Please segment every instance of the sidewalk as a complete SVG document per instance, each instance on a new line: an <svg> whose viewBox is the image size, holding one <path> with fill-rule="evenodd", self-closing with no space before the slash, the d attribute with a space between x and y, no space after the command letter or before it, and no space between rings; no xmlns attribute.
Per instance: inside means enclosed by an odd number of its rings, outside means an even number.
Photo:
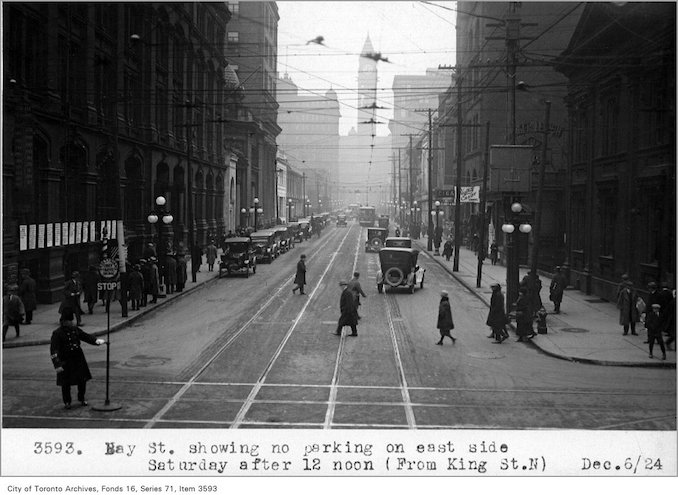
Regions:
<svg viewBox="0 0 678 495"><path fill-rule="evenodd" d="M548 333L538 335L529 341L545 353L552 356L567 360L592 364L623 366L664 367L676 368L676 350L667 350L667 361L661 361L661 350L656 343L653 352L654 358L649 358L649 345L644 343L647 335L642 322L636 325L637 336L631 335L623 336L622 328L618 323L619 313L615 304L571 288L565 289L560 314L553 314L553 304L549 299L549 286L552 278L540 273L542 283L541 298L549 315L547 319ZM453 257L448 263L443 256L435 256L426 250L427 238L414 240L422 254L445 268L450 274L489 306L491 294L490 283L501 283L502 291L506 295L506 267L498 264L493 266L488 258L483 262L481 288L476 288L478 259L473 252L463 247L459 250L459 272L453 272ZM528 272L528 268L520 268L520 280ZM506 344L514 344L509 339Z"/></svg>
<svg viewBox="0 0 678 495"><path fill-rule="evenodd" d="M110 332L116 331L131 325L134 321L168 303L193 292L206 283L216 279L218 275L218 263L214 264L214 271L209 272L207 263L202 264L199 271L196 275L196 283L191 282L191 261L188 259L187 266L188 279L183 291L170 294L163 298L158 298L157 303L151 305L149 296L149 304L139 310L132 310L128 300L128 316L124 318L121 315L121 306L119 301L111 301L110 308ZM33 315L32 323L30 325L22 324L20 328L20 337L16 338L14 328L10 326L7 332L7 338L3 345L3 349L26 346L50 344L52 332L59 327L59 315L58 310L60 302L50 304L39 304ZM99 300L94 307L92 316L86 313L82 315L83 331L97 336L101 336L107 333L108 317L104 307ZM82 307L86 309L87 305L81 302Z"/></svg>

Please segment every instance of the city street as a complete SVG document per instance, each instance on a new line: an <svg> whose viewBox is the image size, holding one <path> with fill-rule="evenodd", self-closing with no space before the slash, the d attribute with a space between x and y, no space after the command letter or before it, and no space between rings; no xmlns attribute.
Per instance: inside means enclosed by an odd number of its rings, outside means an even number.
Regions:
<svg viewBox="0 0 678 495"><path fill-rule="evenodd" d="M259 265L255 276L220 278L134 322L131 326L110 335L110 399L123 407L114 412L100 412L84 406L64 411L47 344L4 349L3 426L7 428L385 428L596 429L675 430L675 369L599 366L566 361L546 355L534 347L511 340L502 346L492 345L485 325L487 306L428 256L420 254L420 263L426 270L424 286L411 295L406 289L379 294L374 284L379 255L364 252L365 229L352 222L347 229L328 227L321 236L298 246L269 265ZM348 280L354 270L360 271L363 289L369 296L362 301L358 338L350 338L348 326L341 337L333 335L339 315L340 279ZM83 345L94 378L88 384L87 398L92 406L105 398L106 348ZM457 344L434 345L439 336L436 326L440 290L449 290ZM306 295L292 294L295 266L301 253L308 255Z"/></svg>

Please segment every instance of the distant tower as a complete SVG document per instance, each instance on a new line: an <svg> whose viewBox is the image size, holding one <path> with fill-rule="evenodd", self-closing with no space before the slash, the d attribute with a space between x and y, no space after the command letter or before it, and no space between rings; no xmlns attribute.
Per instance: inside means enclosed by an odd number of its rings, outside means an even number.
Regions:
<svg viewBox="0 0 678 495"><path fill-rule="evenodd" d="M358 107L364 107L376 104L377 84L378 79L377 72L377 61L363 56L366 54L373 54L374 50L368 33L359 59L358 78ZM375 134L374 129L374 125L361 123L372 119L376 119L376 111L373 109L358 109L358 123L357 125L358 135L368 135Z"/></svg>

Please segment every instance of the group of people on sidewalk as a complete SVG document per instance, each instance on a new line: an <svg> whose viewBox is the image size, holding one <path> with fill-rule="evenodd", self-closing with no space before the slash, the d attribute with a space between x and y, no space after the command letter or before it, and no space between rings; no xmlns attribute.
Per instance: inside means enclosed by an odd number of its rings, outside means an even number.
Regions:
<svg viewBox="0 0 678 495"><path fill-rule="evenodd" d="M619 311L619 323L623 329L623 335L628 335L630 329L631 335L639 335L636 331L636 323L643 321L647 332L647 342L649 349L649 357L653 358L654 344L658 344L662 352L662 360L666 360L666 350L672 350L671 346L675 341L676 324L675 319L675 305L676 295L675 290L671 290L665 283L660 289L656 282L652 281L647 284L648 294L646 299L638 295L633 283L627 274L623 274L617 292L617 307ZM668 336L665 342L664 335Z"/></svg>
<svg viewBox="0 0 678 495"><path fill-rule="evenodd" d="M3 297L3 335L2 337L3 343L6 339L7 332L10 326L14 327L16 334L16 338L20 338L20 326L22 323L28 325L32 323L33 315L33 311L37 308L36 283L32 277L29 269L25 268L20 271L21 280L19 284L6 285Z"/></svg>

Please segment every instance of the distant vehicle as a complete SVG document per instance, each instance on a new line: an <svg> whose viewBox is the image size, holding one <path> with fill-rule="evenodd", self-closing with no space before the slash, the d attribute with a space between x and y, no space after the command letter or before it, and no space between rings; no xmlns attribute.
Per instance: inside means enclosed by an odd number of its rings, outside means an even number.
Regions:
<svg viewBox="0 0 678 495"><path fill-rule="evenodd" d="M347 211L347 212L351 219L358 219L359 215L360 205L356 203L352 203L354 204L349 204Z"/></svg>
<svg viewBox="0 0 678 495"><path fill-rule="evenodd" d="M375 225L376 218L376 214L375 207L365 206L359 208L359 222L361 226L372 227Z"/></svg>
<svg viewBox="0 0 678 495"><path fill-rule="evenodd" d="M384 245L388 233L387 229L381 228L376 228L372 227L367 229L367 239L365 245L365 252L378 252Z"/></svg>
<svg viewBox="0 0 678 495"><path fill-rule="evenodd" d="M341 227L346 227L347 225L347 219L346 215L342 214L338 214L337 217L336 226L338 227L343 226Z"/></svg>
<svg viewBox="0 0 678 495"><path fill-rule="evenodd" d="M276 240L276 232L271 230L260 230L251 233L250 237L255 250L257 262L266 262L271 263L278 255L278 246Z"/></svg>
<svg viewBox="0 0 678 495"><path fill-rule="evenodd" d="M386 215L381 215L378 219L378 227L388 229L389 225L389 217Z"/></svg>
<svg viewBox="0 0 678 495"><path fill-rule="evenodd" d="M299 228L296 239L296 242L301 242L310 238L311 237L310 228L310 219L301 219L298 222Z"/></svg>
<svg viewBox="0 0 678 495"><path fill-rule="evenodd" d="M278 225L271 229L276 232L276 238L278 242L279 250L279 254L286 253L294 245L290 243L290 233L287 226L282 225Z"/></svg>
<svg viewBox="0 0 678 495"><path fill-rule="evenodd" d="M290 248L294 248L295 242L302 242L297 239L300 229L299 222L291 222L287 224L287 230L289 238L289 242Z"/></svg>
<svg viewBox="0 0 678 495"><path fill-rule="evenodd" d="M421 268L417 263L419 251L415 249L405 248L390 248L386 247L379 250L380 269L377 274L377 287L379 294L385 290L384 285L392 289L400 287L407 287L411 293L414 293L417 283L421 289L424 285L425 269Z"/></svg>
<svg viewBox="0 0 678 495"><path fill-rule="evenodd" d="M408 248L412 248L412 239L407 237L387 237L384 242L385 247L395 247Z"/></svg>
<svg viewBox="0 0 678 495"><path fill-rule="evenodd" d="M225 239L223 243L224 254L221 255L221 260L219 266L219 278L225 271L228 276L234 273L245 273L246 277L249 277L249 272L256 273L256 256L252 240L248 237L234 237Z"/></svg>

